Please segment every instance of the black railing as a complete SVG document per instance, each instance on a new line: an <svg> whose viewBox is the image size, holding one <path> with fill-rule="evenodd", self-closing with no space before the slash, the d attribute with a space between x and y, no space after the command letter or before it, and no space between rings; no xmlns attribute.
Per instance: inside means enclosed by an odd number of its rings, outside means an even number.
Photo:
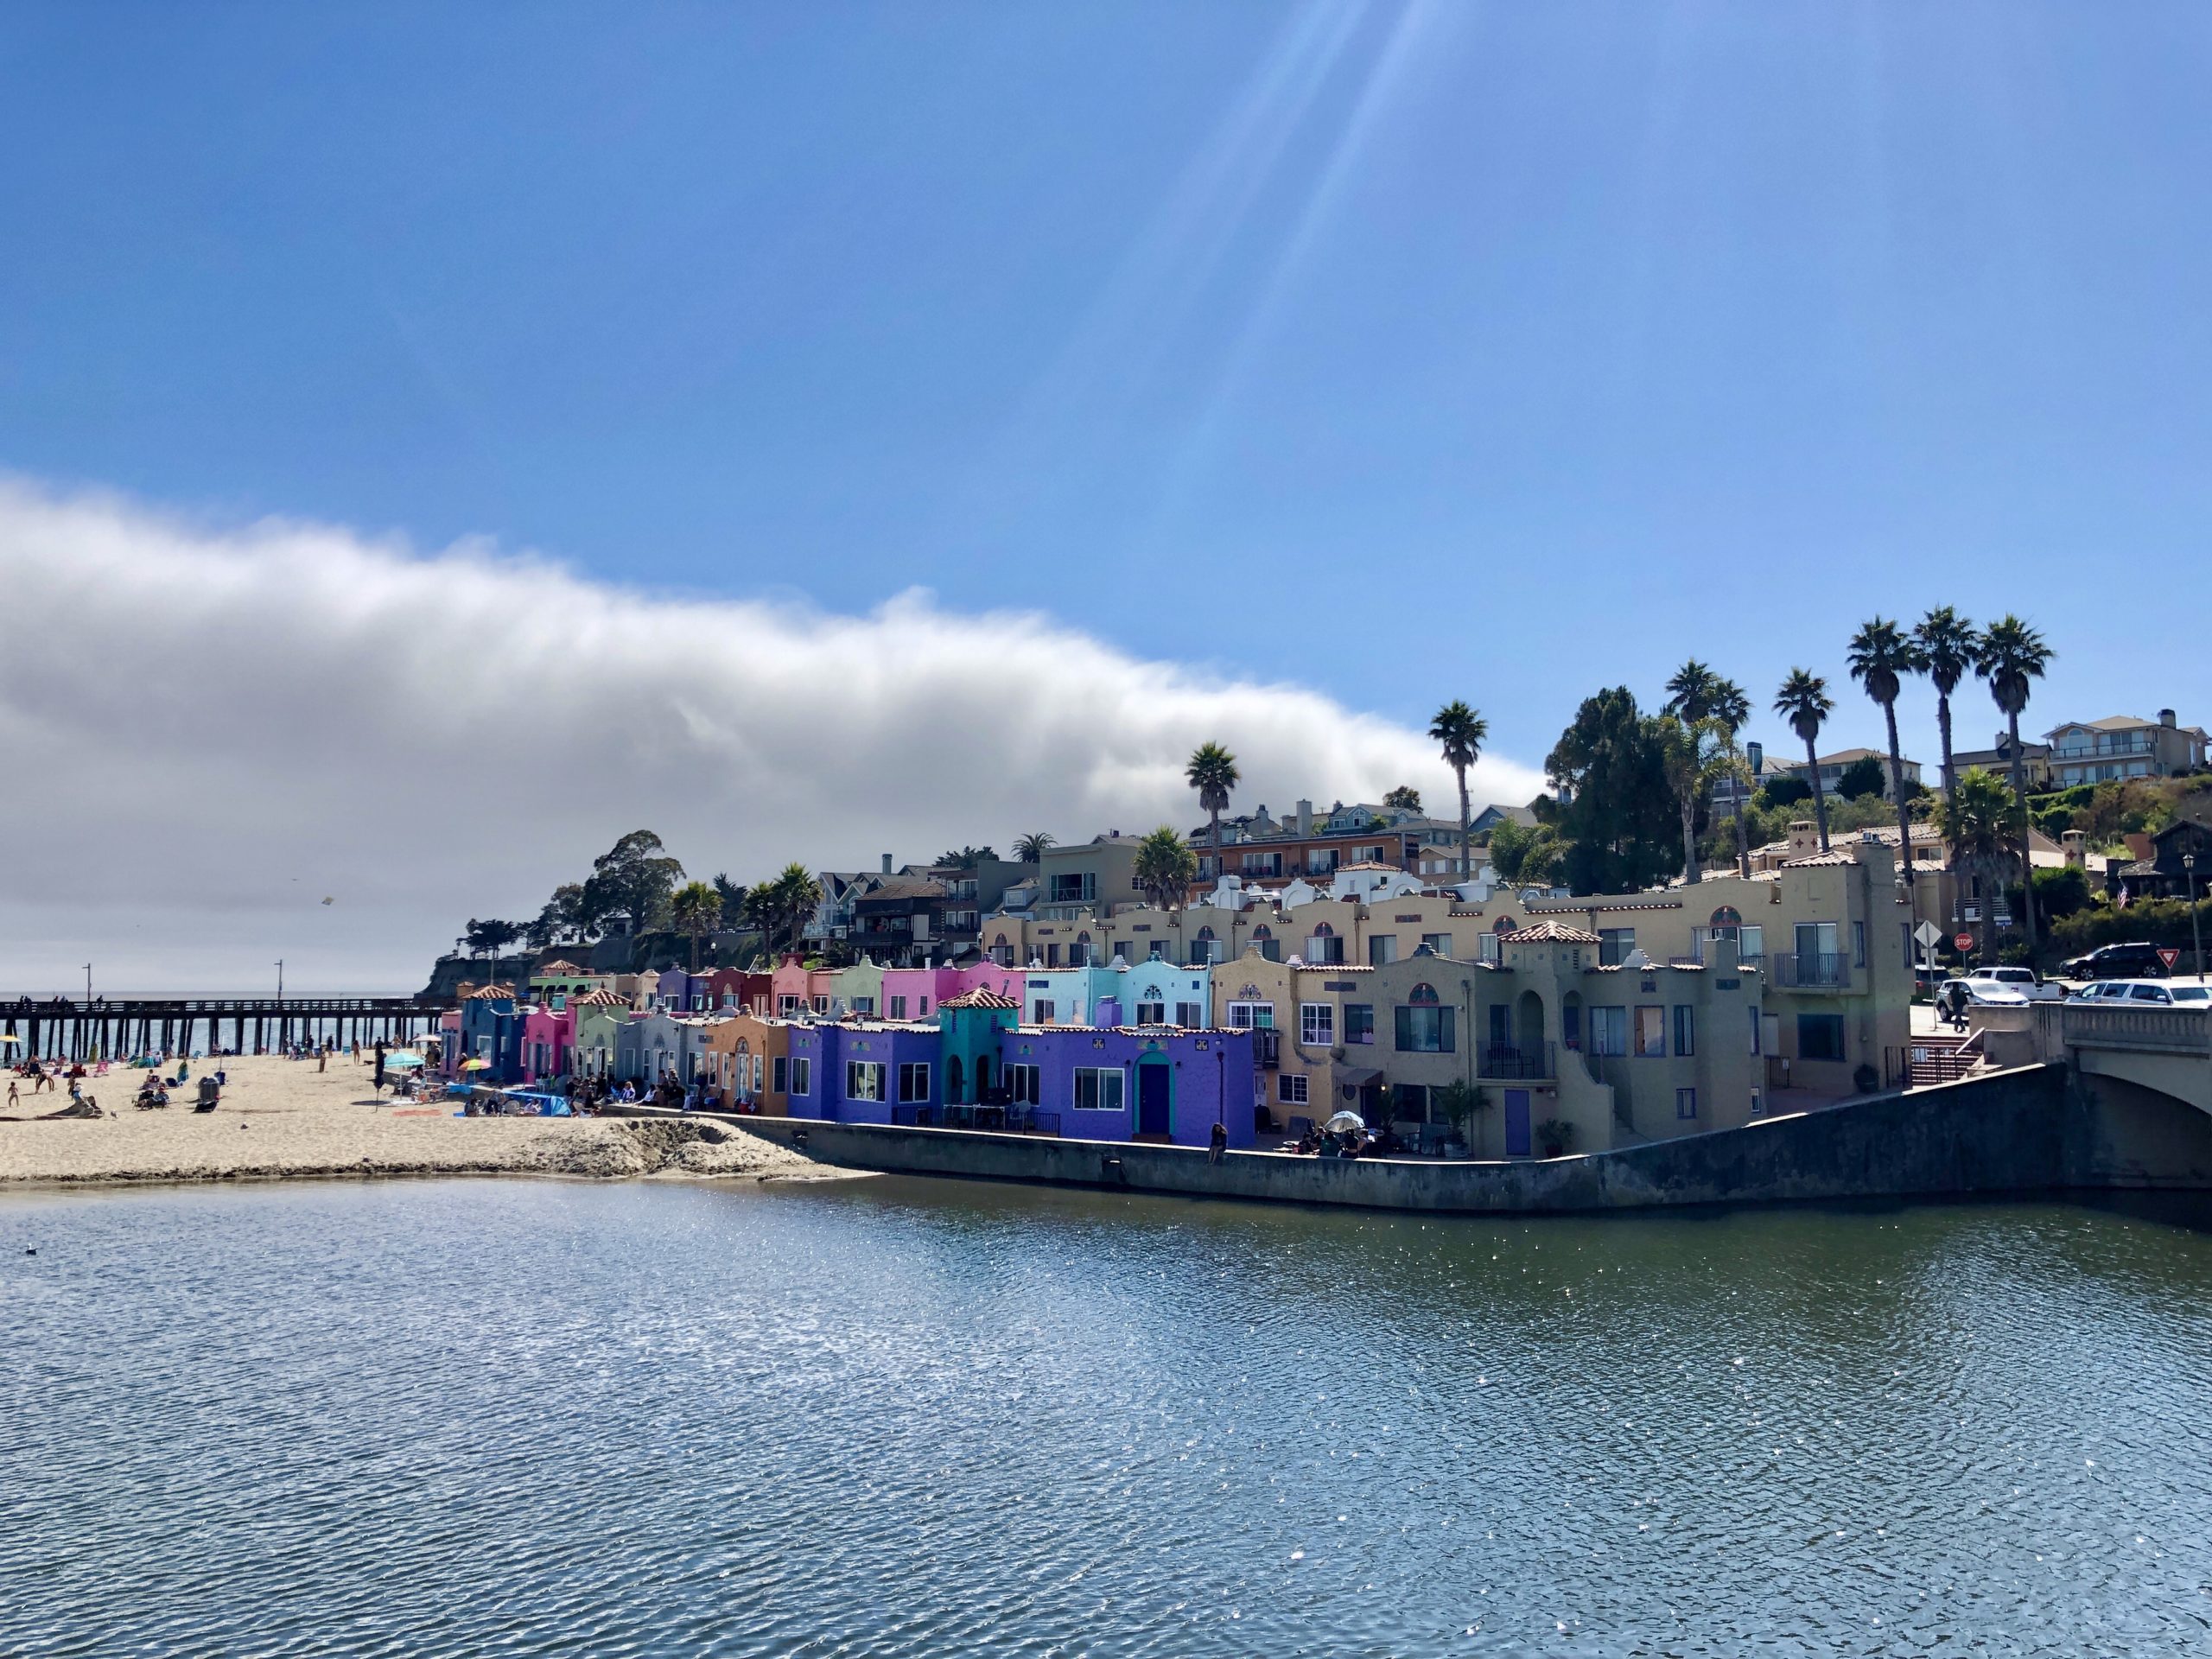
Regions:
<svg viewBox="0 0 2212 1659"><path fill-rule="evenodd" d="M1481 1051L1478 1060L1478 1075L1484 1078L1510 1080L1548 1079L1557 1075L1554 1044L1548 1042L1523 1046L1489 1045Z"/></svg>
<svg viewBox="0 0 2212 1659"><path fill-rule="evenodd" d="M1840 954L1800 952L1779 954L1770 960L1773 982L1777 988L1787 989L1846 989L1850 984L1849 959Z"/></svg>
<svg viewBox="0 0 2212 1659"><path fill-rule="evenodd" d="M1279 1068L1281 1033L1277 1029L1268 1027L1251 1027L1249 1031L1255 1040L1255 1064L1262 1068Z"/></svg>
<svg viewBox="0 0 2212 1659"><path fill-rule="evenodd" d="M1055 1111L1041 1111L1033 1106L995 1104L939 1104L917 1103L893 1106L891 1122L897 1127L921 1127L972 1131L1026 1133L1056 1135L1061 1133L1061 1115Z"/></svg>

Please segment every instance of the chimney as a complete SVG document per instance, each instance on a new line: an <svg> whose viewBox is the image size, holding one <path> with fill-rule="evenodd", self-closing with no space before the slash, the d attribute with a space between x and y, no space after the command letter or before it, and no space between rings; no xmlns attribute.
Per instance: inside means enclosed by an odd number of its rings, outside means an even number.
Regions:
<svg viewBox="0 0 2212 1659"><path fill-rule="evenodd" d="M2069 868L2080 869L2086 868L2086 832L2075 830L2069 830L2062 833L2061 840L2066 864Z"/></svg>
<svg viewBox="0 0 2212 1659"><path fill-rule="evenodd" d="M887 852L881 855L880 866L881 874L889 875L893 870L893 855Z"/></svg>
<svg viewBox="0 0 2212 1659"><path fill-rule="evenodd" d="M2175 728L2177 725L2177 712L2171 709L2163 709L2158 711L2158 720L2161 726L2169 729Z"/></svg>
<svg viewBox="0 0 2212 1659"><path fill-rule="evenodd" d="M1303 838L1312 835L1313 810L1311 800L1300 799L1296 804L1297 834Z"/></svg>

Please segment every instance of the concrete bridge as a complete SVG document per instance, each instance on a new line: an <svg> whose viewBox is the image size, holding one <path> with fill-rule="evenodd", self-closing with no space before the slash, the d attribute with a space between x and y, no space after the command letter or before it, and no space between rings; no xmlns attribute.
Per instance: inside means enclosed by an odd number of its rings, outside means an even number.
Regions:
<svg viewBox="0 0 2212 1659"><path fill-rule="evenodd" d="M2181 1101L2212 1115L2212 1014L2189 1008L2063 1003L2035 1005L2031 1011L2037 1059L2064 1063L2094 1092L2103 1081L2115 1082Z"/></svg>

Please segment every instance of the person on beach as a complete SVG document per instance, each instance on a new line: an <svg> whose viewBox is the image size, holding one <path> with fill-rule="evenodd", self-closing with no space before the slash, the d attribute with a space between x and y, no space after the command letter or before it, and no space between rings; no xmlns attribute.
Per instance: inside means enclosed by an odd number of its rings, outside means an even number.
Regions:
<svg viewBox="0 0 2212 1659"><path fill-rule="evenodd" d="M1209 1150L1209 1164L1220 1165L1224 1161L1228 1141L1227 1132L1224 1122L1217 1121L1210 1132Z"/></svg>
<svg viewBox="0 0 2212 1659"><path fill-rule="evenodd" d="M11 1107L20 1103L20 1086L18 1079L11 1076L10 1080L7 1101Z"/></svg>

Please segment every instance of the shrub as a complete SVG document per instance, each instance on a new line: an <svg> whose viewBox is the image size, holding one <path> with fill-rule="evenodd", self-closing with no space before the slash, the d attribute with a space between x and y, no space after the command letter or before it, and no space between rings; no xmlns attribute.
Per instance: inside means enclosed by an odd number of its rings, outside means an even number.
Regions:
<svg viewBox="0 0 2212 1659"><path fill-rule="evenodd" d="M1836 792L1847 801L1881 795L1885 785L1883 763L1872 756L1866 756L1853 762L1840 773Z"/></svg>

